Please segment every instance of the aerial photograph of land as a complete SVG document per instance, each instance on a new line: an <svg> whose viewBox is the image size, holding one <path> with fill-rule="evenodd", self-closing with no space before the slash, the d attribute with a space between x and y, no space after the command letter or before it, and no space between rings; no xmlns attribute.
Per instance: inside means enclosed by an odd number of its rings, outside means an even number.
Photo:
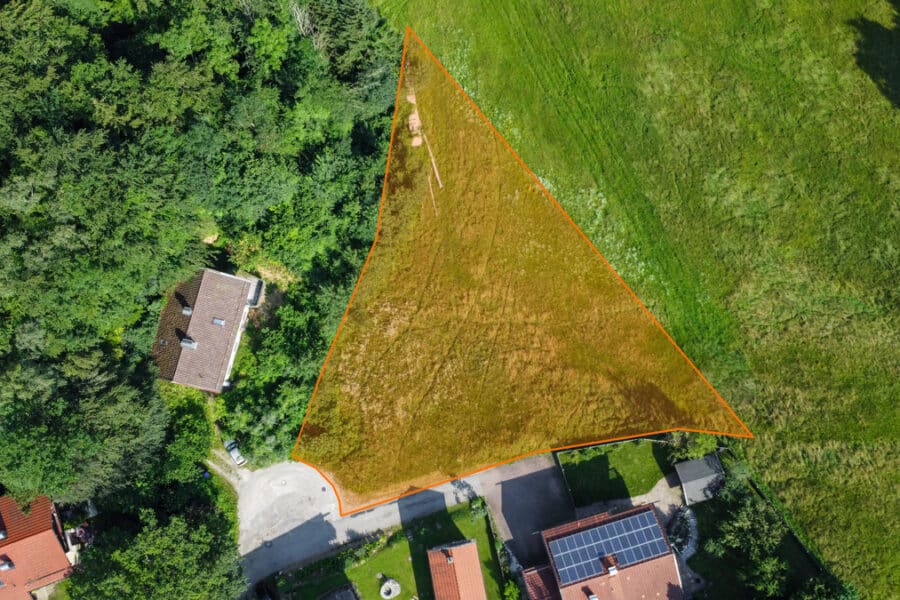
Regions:
<svg viewBox="0 0 900 600"><path fill-rule="evenodd" d="M0 2L0 600L379 600L757 600L880 600L900 597L900 6L896 0L657 2L602 0L194 0L11 0Z"/></svg>

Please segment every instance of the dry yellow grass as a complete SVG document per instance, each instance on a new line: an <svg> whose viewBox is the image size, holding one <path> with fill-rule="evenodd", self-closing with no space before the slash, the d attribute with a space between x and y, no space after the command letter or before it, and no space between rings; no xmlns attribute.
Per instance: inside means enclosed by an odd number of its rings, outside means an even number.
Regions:
<svg viewBox="0 0 900 600"><path fill-rule="evenodd" d="M293 456L318 467L338 486L344 512L531 452L676 428L749 434L531 175L413 36L402 68L394 137L378 238L322 374Z"/></svg>

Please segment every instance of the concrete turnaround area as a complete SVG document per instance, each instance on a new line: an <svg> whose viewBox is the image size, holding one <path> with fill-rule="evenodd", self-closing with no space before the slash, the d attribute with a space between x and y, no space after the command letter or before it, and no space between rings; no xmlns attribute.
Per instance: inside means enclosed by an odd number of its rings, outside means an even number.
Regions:
<svg viewBox="0 0 900 600"><path fill-rule="evenodd" d="M679 429L748 437L751 433L598 251L415 35L408 31L399 83L394 125L376 238L320 375L292 457L316 468L335 486L339 513L348 514L508 461L541 451Z"/></svg>

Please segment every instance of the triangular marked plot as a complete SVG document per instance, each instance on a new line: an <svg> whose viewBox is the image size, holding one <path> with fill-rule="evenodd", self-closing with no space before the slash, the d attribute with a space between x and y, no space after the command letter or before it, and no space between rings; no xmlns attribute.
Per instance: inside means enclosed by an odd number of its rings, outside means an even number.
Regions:
<svg viewBox="0 0 900 600"><path fill-rule="evenodd" d="M336 488L343 515L408 493L535 452L678 429L753 437L743 424L422 43L408 29L376 238L321 372L292 456L319 469Z"/></svg>

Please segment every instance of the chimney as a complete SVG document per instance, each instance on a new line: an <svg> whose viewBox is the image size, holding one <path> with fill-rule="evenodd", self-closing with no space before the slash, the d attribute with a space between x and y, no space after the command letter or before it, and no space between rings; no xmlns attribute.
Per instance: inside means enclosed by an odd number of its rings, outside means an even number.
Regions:
<svg viewBox="0 0 900 600"><path fill-rule="evenodd" d="M192 308L186 305L182 307L182 314L188 316L192 315Z"/></svg>
<svg viewBox="0 0 900 600"><path fill-rule="evenodd" d="M453 556L448 554L447 559L448 564L452 564L454 562L453 560Z"/></svg>
<svg viewBox="0 0 900 600"><path fill-rule="evenodd" d="M612 565L608 568L608 572L609 576L614 576L616 575L618 571L616 566Z"/></svg>
<svg viewBox="0 0 900 600"><path fill-rule="evenodd" d="M591 593L588 597L588 600L598 600L598 596L595 594Z"/></svg>
<svg viewBox="0 0 900 600"><path fill-rule="evenodd" d="M197 349L197 342L190 337L184 336L186 337L182 338L180 343L181 347L191 349Z"/></svg>

